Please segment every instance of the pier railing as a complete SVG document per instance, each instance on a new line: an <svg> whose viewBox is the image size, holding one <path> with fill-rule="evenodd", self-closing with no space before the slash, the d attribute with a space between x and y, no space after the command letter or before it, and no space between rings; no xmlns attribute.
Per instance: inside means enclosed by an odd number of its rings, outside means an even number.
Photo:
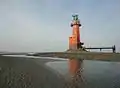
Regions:
<svg viewBox="0 0 120 88"><path fill-rule="evenodd" d="M113 53L117 52L116 51L116 49L115 45L111 47L89 47L84 49L99 49L101 51L103 49L112 49Z"/></svg>

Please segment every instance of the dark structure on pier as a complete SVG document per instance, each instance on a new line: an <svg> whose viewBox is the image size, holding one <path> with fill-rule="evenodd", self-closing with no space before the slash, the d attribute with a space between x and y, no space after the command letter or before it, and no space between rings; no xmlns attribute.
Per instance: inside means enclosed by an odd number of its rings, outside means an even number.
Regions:
<svg viewBox="0 0 120 88"><path fill-rule="evenodd" d="M94 47L84 48L87 49L99 49L101 51L103 49L111 49L113 52L114 54L116 52L116 48L115 45L111 47Z"/></svg>

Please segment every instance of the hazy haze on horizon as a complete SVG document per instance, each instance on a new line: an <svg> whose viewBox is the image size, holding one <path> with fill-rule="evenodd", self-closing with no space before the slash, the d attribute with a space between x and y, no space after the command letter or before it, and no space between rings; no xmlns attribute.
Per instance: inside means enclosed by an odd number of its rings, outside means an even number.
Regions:
<svg viewBox="0 0 120 88"><path fill-rule="evenodd" d="M78 14L82 25L81 34L81 41L84 42L87 47L91 46L95 47L100 46L111 46L115 44L118 52L120 52L120 0L0 0L0 51L24 52L35 52L56 51L64 51L69 48L68 47L68 37L71 35L72 31L70 25L70 23L72 19L72 15L74 14Z"/></svg>

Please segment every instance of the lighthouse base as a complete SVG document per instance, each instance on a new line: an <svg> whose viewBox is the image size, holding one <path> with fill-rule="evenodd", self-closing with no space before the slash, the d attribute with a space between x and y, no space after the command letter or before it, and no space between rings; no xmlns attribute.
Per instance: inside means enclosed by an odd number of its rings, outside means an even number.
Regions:
<svg viewBox="0 0 120 88"><path fill-rule="evenodd" d="M83 48L78 48L80 49L74 49L76 50L70 49L66 50L66 52L89 52L87 50Z"/></svg>

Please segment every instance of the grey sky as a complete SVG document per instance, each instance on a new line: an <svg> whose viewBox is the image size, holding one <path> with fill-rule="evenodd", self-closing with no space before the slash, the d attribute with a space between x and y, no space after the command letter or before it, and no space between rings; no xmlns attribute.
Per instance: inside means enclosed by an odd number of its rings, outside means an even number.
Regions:
<svg viewBox="0 0 120 88"><path fill-rule="evenodd" d="M16 52L14 51L20 52L24 51L25 52L32 52L57 51L65 51L68 47L68 38L71 34L72 30L70 26L70 23L72 19L72 15L76 13L79 15L79 20L80 18L82 26L81 33L81 38L82 42L84 42L86 47L93 46L93 47L100 46L111 46L115 44L117 47L117 51L119 51L120 53L120 0L0 0L0 51L11 51Z"/></svg>

